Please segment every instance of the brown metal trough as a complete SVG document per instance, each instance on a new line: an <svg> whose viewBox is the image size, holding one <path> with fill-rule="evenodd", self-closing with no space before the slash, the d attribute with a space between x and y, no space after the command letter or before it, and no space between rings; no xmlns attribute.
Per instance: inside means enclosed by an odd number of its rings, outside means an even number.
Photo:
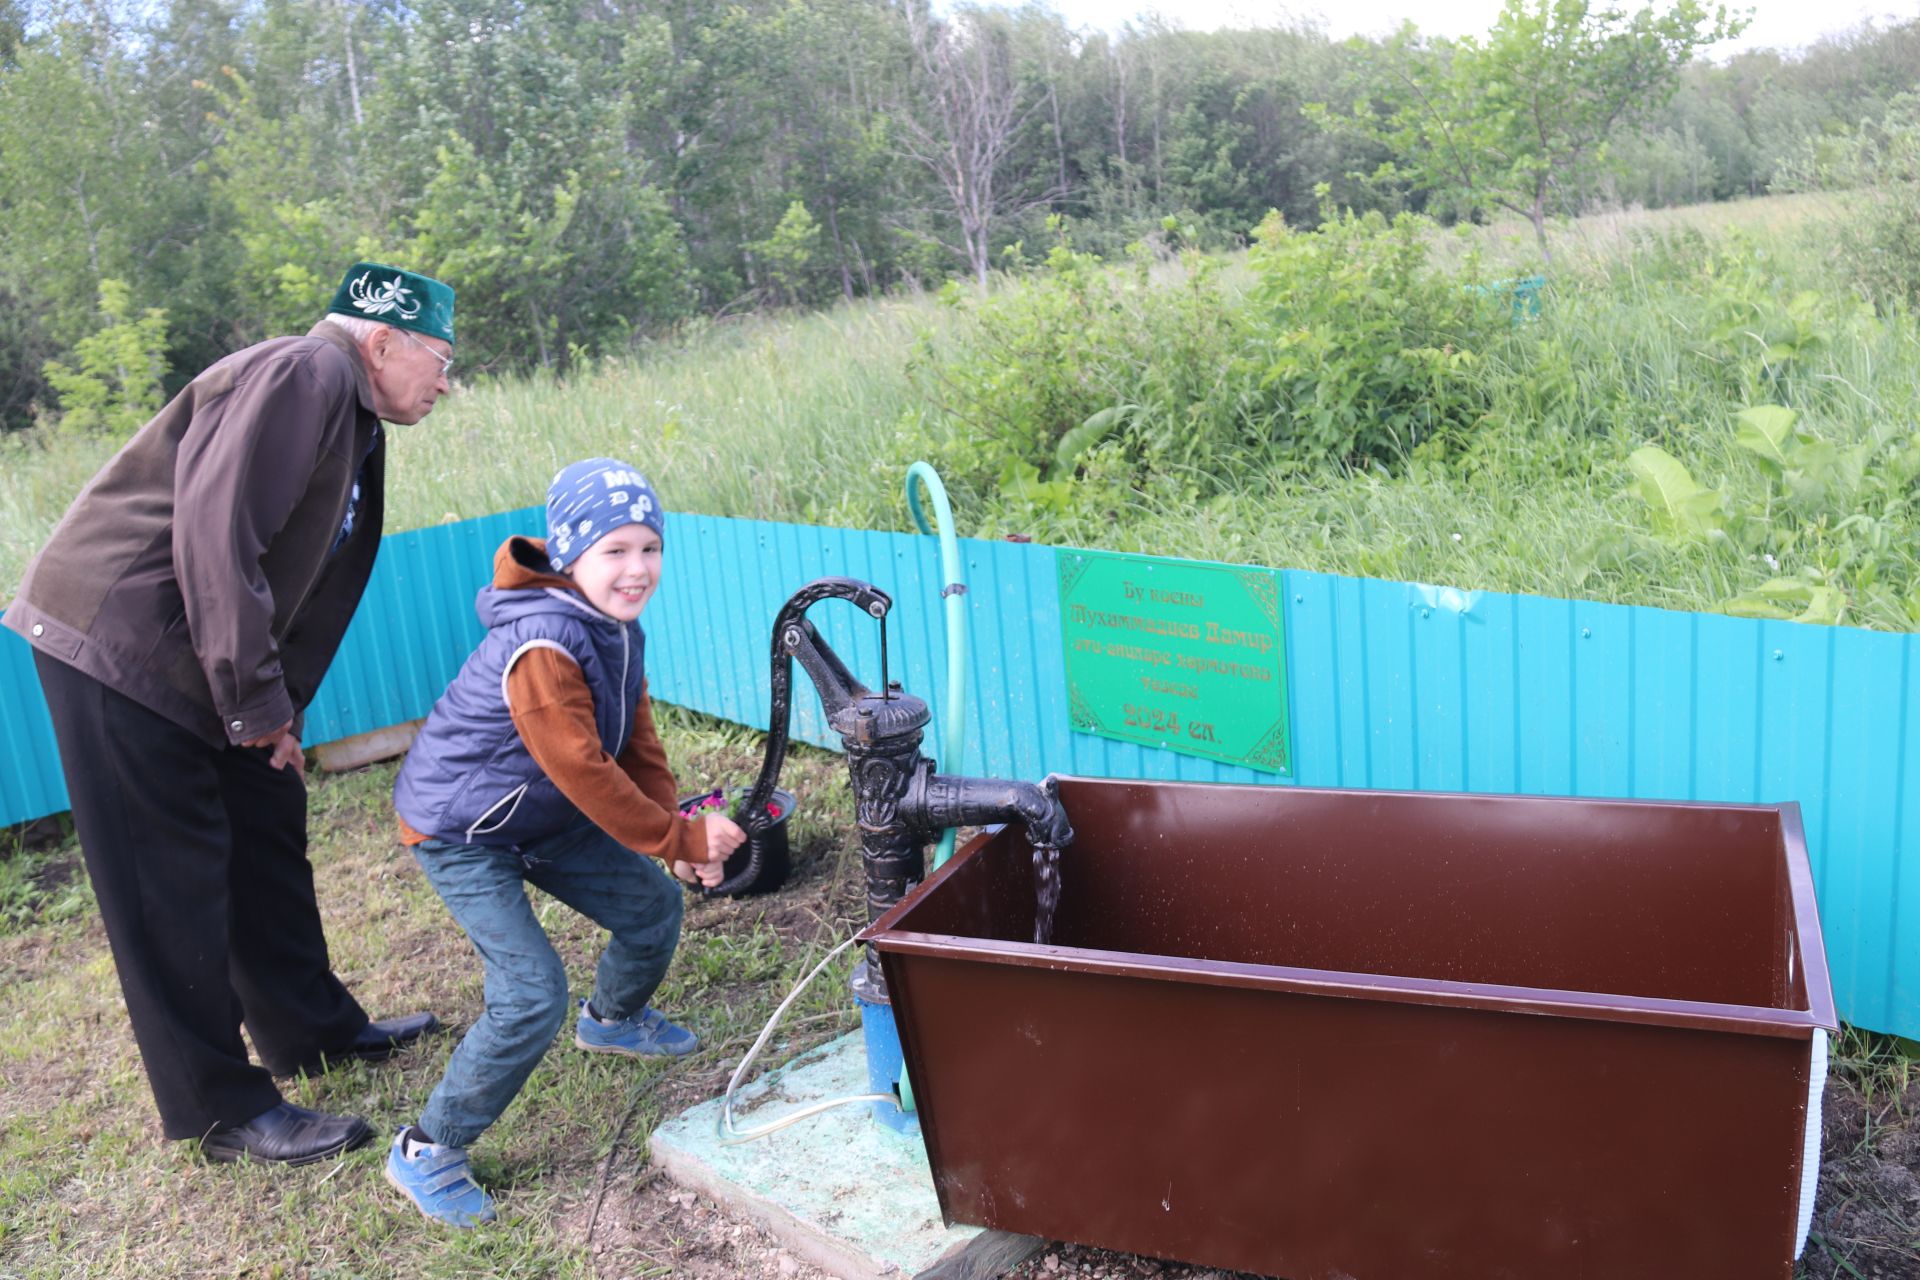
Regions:
<svg viewBox="0 0 1920 1280"><path fill-rule="evenodd" d="M1798 808L1061 779L1060 792L1078 836L1064 852L1054 944L1031 944L1035 898L1029 846L1014 828L975 841L867 931L885 968L942 1209L948 1220L1299 1280L1548 1280L1672 1276L1750 1280L1791 1276L1816 1029L1837 1028Z"/></svg>

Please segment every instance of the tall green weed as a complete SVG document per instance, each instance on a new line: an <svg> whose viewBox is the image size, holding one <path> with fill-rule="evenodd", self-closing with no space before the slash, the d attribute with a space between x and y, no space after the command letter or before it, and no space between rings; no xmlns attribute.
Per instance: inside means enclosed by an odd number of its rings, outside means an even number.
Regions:
<svg viewBox="0 0 1920 1280"><path fill-rule="evenodd" d="M999 436L942 414L921 415L910 445L950 439L984 531L1113 549L1296 566L1466 586L1898 629L1920 628L1920 514L1909 495L1920 475L1920 329L1905 315L1880 316L1834 279L1818 241L1773 231L1640 231L1549 281L1538 319L1518 318L1463 253L1440 271L1421 248L1446 247L1421 225L1341 218L1305 233L1266 228L1236 290L1217 287L1227 272L1184 268L1169 285L1137 289L1131 275L1075 261L1074 292L1052 279L978 305L975 329L951 329L943 361L915 375L965 410L990 405L1002 416ZM1134 433L1183 414L1195 424L1228 424L1176 485ZM1032 429L1022 474L993 470L1020 425ZM1167 339L1182 328L1211 337L1183 348ZM1011 336L1048 335L1024 348Z"/></svg>
<svg viewBox="0 0 1920 1280"><path fill-rule="evenodd" d="M1508 325L1507 304L1480 284L1475 266L1449 273L1428 265L1434 225L1415 216L1331 214L1316 231L1295 232L1275 213L1262 223L1247 261L1248 287L1228 282L1219 257L1179 248L1174 281L1157 282L1153 250L1136 243L1125 266L1114 267L1075 249L1063 231L1035 279L971 304L970 324L954 330L947 344L924 344L912 370L933 412L913 415L909 440L932 451L948 473L988 500L1061 516L1080 508L1114 518L1139 505L1202 502L1265 468L1392 466L1421 444L1470 432L1487 410L1475 367L1476 350ZM1191 232L1172 223L1175 245Z"/></svg>
<svg viewBox="0 0 1920 1280"><path fill-rule="evenodd" d="M1644 240L1598 274L1563 291L1561 312L1578 312L1579 343L1566 342L1572 321L1549 322L1557 357L1569 362L1559 416L1584 420L1618 457L1594 456L1589 474L1620 476L1627 523L1605 537L1611 558L1658 566L1675 584L1688 584L1688 606L1751 616L1905 629L1920 625L1920 576L1906 536L1915 520L1908 495L1920 458L1911 426L1916 408L1916 327L1904 316L1877 317L1851 289L1833 287L1826 255L1814 241L1733 233L1712 238L1685 232ZM1512 370L1497 400L1540 377L1538 368Z"/></svg>

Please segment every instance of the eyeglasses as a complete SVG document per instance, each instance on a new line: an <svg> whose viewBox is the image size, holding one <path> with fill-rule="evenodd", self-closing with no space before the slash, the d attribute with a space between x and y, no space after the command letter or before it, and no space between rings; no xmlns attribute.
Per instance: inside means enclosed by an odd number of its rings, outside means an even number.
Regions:
<svg viewBox="0 0 1920 1280"><path fill-rule="evenodd" d="M443 356L409 331L405 329L396 328L395 332L399 333L405 338L425 350L436 360L441 364L440 372L442 377L449 377L455 361L452 354Z"/></svg>

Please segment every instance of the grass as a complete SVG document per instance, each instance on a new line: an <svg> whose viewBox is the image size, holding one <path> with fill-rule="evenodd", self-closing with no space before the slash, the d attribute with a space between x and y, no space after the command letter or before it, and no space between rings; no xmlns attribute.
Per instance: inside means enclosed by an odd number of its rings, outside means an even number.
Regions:
<svg viewBox="0 0 1920 1280"><path fill-rule="evenodd" d="M1920 327L1910 315L1874 316L1841 285L1822 245L1835 204L1822 197L1781 197L1653 214L1600 215L1557 228L1558 252L1540 315L1476 350L1472 370L1484 400L1475 426L1407 451L1388 468L1248 456L1204 475L1154 474L1110 484L1075 484L1067 503L1037 506L1005 494L992 475L947 475L958 505L982 536L1027 535L1035 541L1551 596L1715 612L1777 576L1835 585L1847 596L1846 623L1895 631L1920 626L1920 523L1905 474L1920 416ZM1738 411L1771 402L1792 406L1820 448L1864 464L1820 484L1770 477L1761 458L1738 442ZM1634 486L1629 456L1649 444L1673 454L1702 487L1724 495L1723 528L1696 536L1666 536ZM1496 276L1533 270L1531 230L1504 225L1441 237L1439 259L1478 248ZM933 426L938 450L964 459L972 445L960 428ZM948 341L964 358L966 334L955 330ZM1242 354L1238 348L1219 353L1218 366ZM1237 394L1223 376L1222 403Z"/></svg>
<svg viewBox="0 0 1920 1280"><path fill-rule="evenodd" d="M782 781L804 799L793 820L794 871L787 889L767 899L691 904L679 951L657 1003L699 1030L704 1045L692 1058L656 1064L576 1053L565 1031L501 1122L474 1146L475 1169L499 1201L501 1224L465 1234L427 1224L380 1177L384 1142L307 1170L206 1164L181 1144L162 1141L105 942L71 843L14 858L39 874L36 890L15 892L0 937L0 1276L8 1280L164 1280L202 1275L370 1280L386 1277L779 1277L790 1273L737 1222L695 1204L646 1172L648 1135L663 1118L716 1094L776 1003L865 914L844 761L796 746ZM367 1116L383 1135L417 1115L456 1040L482 1006L479 965L422 875L393 839L390 765L313 779L309 813L312 859L336 969L367 1007L382 1014L432 1007L454 1027L386 1065L359 1065L287 1087L300 1105ZM1920 1073L1901 1041L1848 1028L1835 1042L1819 1212L1798 1280L1914 1275L1920 1244L1908 1193L1919 1148ZM758 767L761 741L738 727L662 707L661 729L678 777L688 787L746 778ZM793 1008L765 1068L854 1026L843 972L823 976ZM534 901L579 991L587 987L601 938L585 920L534 891ZM1071 1255L1109 1274L1196 1277L1221 1273L1085 1250Z"/></svg>
<svg viewBox="0 0 1920 1280"><path fill-rule="evenodd" d="M538 504L554 470L585 455L627 456L647 469L674 510L880 528L906 528L900 478L923 438L940 430L908 366L934 346L965 340L968 314L923 296L905 296L808 314L754 316L703 325L636 361L603 363L560 380L544 377L462 386L422 425L393 432L387 527L400 530ZM1638 513L1620 500L1622 459L1641 422L1616 422L1577 449L1535 437L1564 429L1544 412L1468 477L1456 471L1384 482L1377 473L1248 471L1228 495L1205 507L1135 495L1124 510L1037 529L1028 514L960 485L962 531L989 537L1020 531L1093 546L1450 582L1454 585L1706 605L1725 584L1712 578L1680 585L1673 556L1612 576L1591 532L1637 528ZM1688 342L1657 282L1624 278L1594 287L1650 234L1691 227L1804 249L1805 231L1834 209L1827 197L1789 196L1673 210L1601 214L1554 226L1559 279L1580 284L1579 293L1551 296L1543 327L1571 351L1641 360L1648 405L1658 405ZM68 503L113 449L105 440L54 435L0 439L0 600L4 600ZM1852 432L1863 416L1890 423L1911 401L1916 351L1898 342L1852 352L1831 373L1836 385L1867 389L1842 423ZM1442 257L1471 241L1502 271L1531 272L1538 257L1525 224L1498 224L1443 243ZM1230 294L1245 285L1244 255L1231 255L1218 279ZM1180 279L1177 263L1155 273L1163 284ZM1580 377L1602 379L1591 358Z"/></svg>
<svg viewBox="0 0 1920 1280"><path fill-rule="evenodd" d="M78 850L69 839L50 849L39 843L31 846L12 838L0 837L0 936L35 924L63 922L92 911L94 903L86 877L78 875Z"/></svg>
<svg viewBox="0 0 1920 1280"><path fill-rule="evenodd" d="M63 512L94 473L111 457L118 445L103 438L14 432L0 434L0 519L7 527L0 531L0 604L9 601L29 560L45 542Z"/></svg>
<svg viewBox="0 0 1920 1280"><path fill-rule="evenodd" d="M635 362L604 362L561 380L545 377L461 386L421 426L391 431L387 528L401 530L539 504L552 474L568 462L596 455L620 456L644 466L672 509L777 519L844 522L887 507L901 479L876 467L912 399L904 364L919 332L946 324L954 314L926 297L906 296L804 315L770 314L707 324ZM10 597L25 567L81 487L114 449L100 438L28 434L0 438L0 602Z"/></svg>
<svg viewBox="0 0 1920 1280"><path fill-rule="evenodd" d="M500 1200L503 1228L461 1235L423 1221L380 1177L385 1142L307 1170L208 1165L179 1143L163 1143L96 914L63 906L86 880L39 895L39 913L14 912L0 941L0 1277L15 1278L236 1276L281 1277L670 1275L687 1243L663 1194L646 1189L646 1137L660 1118L716 1093L773 1008L822 953L865 920L843 762L822 752L796 747L784 783L806 798L793 820L794 873L787 889L769 899L690 903L680 951L656 1003L700 1032L704 1047L690 1058L662 1064L576 1053L564 1033L504 1119L475 1146L476 1170ZM432 1007L460 1032L481 1009L480 964L417 868L395 841L389 796L393 766L313 779L310 808L311 852L335 968L375 1016ZM443 1034L384 1066L358 1065L286 1088L299 1104L366 1116L382 1136L417 1115L457 1038ZM662 708L662 731L679 778L690 785L748 778L759 767L759 740L736 727ZM795 1054L856 1024L843 973L823 975L789 1014L784 1044ZM535 903L579 990L589 987L601 936L588 922L535 890ZM73 864L71 843L34 856L33 865ZM597 1239L587 1240L587 1223L605 1185ZM661 1222L636 1223L651 1207Z"/></svg>
<svg viewBox="0 0 1920 1280"><path fill-rule="evenodd" d="M1579 272L1603 269L1629 255L1646 236L1693 230L1715 238L1737 233L1764 239L1790 239L1843 211L1844 198L1828 191L1777 195L1657 209L1617 208L1550 222L1547 230L1557 270ZM1477 228L1469 238L1500 269L1517 273L1537 271L1541 266L1537 244L1530 222L1505 215L1484 228Z"/></svg>
<svg viewBox="0 0 1920 1280"><path fill-rule="evenodd" d="M762 518L829 522L884 507L899 479L874 468L912 396L903 365L916 334L949 314L926 298L907 297L798 316L753 316L713 327L637 363L609 362L562 381L540 377L463 389L420 428L394 432L390 475L406 478L391 486L391 527L406 528L538 504L554 471L579 458L604 454L629 459L646 468L671 509Z"/></svg>

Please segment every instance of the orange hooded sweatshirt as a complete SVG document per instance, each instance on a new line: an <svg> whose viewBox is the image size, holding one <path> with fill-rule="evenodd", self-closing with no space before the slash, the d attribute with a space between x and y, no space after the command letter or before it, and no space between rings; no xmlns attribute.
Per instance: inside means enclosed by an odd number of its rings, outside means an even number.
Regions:
<svg viewBox="0 0 1920 1280"><path fill-rule="evenodd" d="M513 665L506 679L512 721L530 755L546 775L586 817L625 848L666 861L708 862L705 818L686 819L678 813L677 788L652 718L650 698L643 682L629 741L616 759L602 749L589 687L578 665L564 653L545 647L530 650ZM547 571L544 539L514 536L496 551L493 586L503 589L555 588L578 592L572 578ZM399 819L402 842L411 846L430 838Z"/></svg>

